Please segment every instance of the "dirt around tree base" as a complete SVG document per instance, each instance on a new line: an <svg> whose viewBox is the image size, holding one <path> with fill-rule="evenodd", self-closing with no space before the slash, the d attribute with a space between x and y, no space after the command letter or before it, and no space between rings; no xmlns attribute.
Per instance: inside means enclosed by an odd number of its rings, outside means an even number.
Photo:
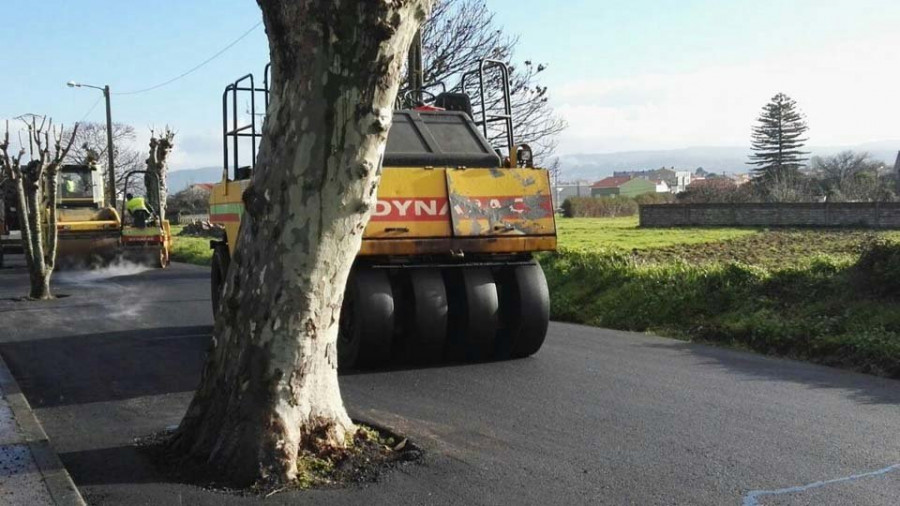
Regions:
<svg viewBox="0 0 900 506"><path fill-rule="evenodd" d="M220 239L224 239L225 233L224 226L206 221L195 220L183 226L182 230L176 235L181 236L206 237Z"/></svg>
<svg viewBox="0 0 900 506"><path fill-rule="evenodd" d="M135 445L152 460L156 470L172 481L198 486L214 492L267 497L281 492L312 489L340 488L369 483L376 483L383 474L399 466L418 461L424 456L422 450L407 439L383 428L357 422L357 430L351 446L345 449L329 449L317 454L303 449L298 459L298 472L296 481L288 485L259 482L247 488L237 488L221 482L201 463L188 461L170 454L165 446L175 430L167 430L134 440Z"/></svg>

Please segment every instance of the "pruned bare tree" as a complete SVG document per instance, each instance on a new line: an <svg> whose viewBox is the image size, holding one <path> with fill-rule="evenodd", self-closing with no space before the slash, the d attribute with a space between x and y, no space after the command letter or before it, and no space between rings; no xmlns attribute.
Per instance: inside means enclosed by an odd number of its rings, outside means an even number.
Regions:
<svg viewBox="0 0 900 506"><path fill-rule="evenodd" d="M68 141L64 141L64 129L54 127L52 121L46 117L31 116L23 119L27 128L27 149L21 139L19 152L10 155L9 124L7 120L3 140L0 144L0 172L15 185L18 211L23 248L30 279L30 298L38 300L53 299L49 283L56 263L57 243L57 221L58 171L75 140L78 129L77 123L68 137ZM48 220L44 224L45 209Z"/></svg>
<svg viewBox="0 0 900 506"><path fill-rule="evenodd" d="M148 201L152 208L158 211L160 220L164 220L166 215L166 206L168 195L167 177L168 169L168 158L174 146L174 140L175 132L167 126L158 137L155 131L151 130L151 137L149 143L149 155L146 161L147 173L144 179L144 184ZM154 184L158 184L159 190L158 194L152 190Z"/></svg>
<svg viewBox="0 0 900 506"><path fill-rule="evenodd" d="M342 2L338 0L258 0L268 34L272 77L271 96L257 160L249 187L243 194L245 213L218 312L210 353L193 400L170 445L171 450L193 458L214 470L222 479L241 485L261 480L268 484L289 483L297 476L299 457L306 450L322 455L350 446L356 430L342 402L337 377L337 346L338 324L345 286L376 199L380 170L400 78L401 64L416 30L427 16L432 0L405 0Z"/></svg>
<svg viewBox="0 0 900 506"><path fill-rule="evenodd" d="M106 164L108 145L107 140L106 123L89 123L80 123L73 146L66 158L65 163L88 165L93 161L101 165L104 183L109 180ZM132 147L136 137L134 126L121 123L112 123L112 135L114 147L114 158L116 181L115 192L122 194L125 174L129 171L142 168L142 158L140 153ZM115 195L111 193L112 189L107 188L107 202L115 202ZM72 132L65 132L67 136Z"/></svg>
<svg viewBox="0 0 900 506"><path fill-rule="evenodd" d="M719 182L714 179L710 179L698 184L688 185L687 189L677 195L677 201L684 203L741 203L758 202L764 199L757 187L752 184L736 185L729 180L723 180Z"/></svg>
<svg viewBox="0 0 900 506"><path fill-rule="evenodd" d="M181 215L192 214L206 214L209 209L210 190L201 185L193 185L168 197L167 202L167 209L171 209L173 213L177 213Z"/></svg>
<svg viewBox="0 0 900 506"><path fill-rule="evenodd" d="M888 167L882 162L873 159L869 153L846 150L831 156L823 157L817 156L812 158L810 165L811 175L818 179L823 191L831 201L886 201L895 199L893 175Z"/></svg>
<svg viewBox="0 0 900 506"><path fill-rule="evenodd" d="M519 38L505 33L495 20L495 16L484 0L438 0L429 21L423 26L422 32L424 82L428 84L442 82L450 89L462 89L462 75L477 68L484 57L505 62L510 66L510 87L513 115L517 142L527 142L534 151L535 161L542 166L552 166L559 135L567 126L566 122L555 114L549 102L548 87L540 84L540 75L548 69L547 65L526 60L520 63L515 61L515 53ZM496 113L502 106L501 82L496 74L489 74L486 83L486 108ZM488 129L489 140L500 147L505 141L505 133L496 123ZM476 90L476 80L469 80L465 91L474 97Z"/></svg>

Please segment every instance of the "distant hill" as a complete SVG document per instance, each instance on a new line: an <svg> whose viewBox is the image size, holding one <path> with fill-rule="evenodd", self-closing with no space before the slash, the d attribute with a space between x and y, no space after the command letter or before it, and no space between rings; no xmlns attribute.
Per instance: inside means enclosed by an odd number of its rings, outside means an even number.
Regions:
<svg viewBox="0 0 900 506"><path fill-rule="evenodd" d="M692 147L674 150L640 151L593 154L572 154L560 156L563 180L594 180L609 176L616 171L629 171L650 170L665 167L693 171L699 167L709 172L730 174L748 172L751 167L746 164L750 152L749 147ZM900 150L900 140L874 142L851 146L808 147L813 156L829 156L844 150L865 151L870 153L875 159L893 165Z"/></svg>
<svg viewBox="0 0 900 506"><path fill-rule="evenodd" d="M206 183L216 183L222 180L222 167L203 167L205 168L179 170L169 172L168 177L168 190L171 195L183 190L193 184Z"/></svg>
<svg viewBox="0 0 900 506"><path fill-rule="evenodd" d="M638 151L593 154L572 154L560 156L563 179L572 181L581 179L593 181L609 176L616 171L628 171L651 170L663 167L694 171L697 167L703 167L706 171L716 173L747 173L750 168L746 163L749 153L749 147L690 147L676 150ZM851 146L810 147L813 156L829 156L843 150L867 151L877 160L893 165L900 150L900 140L874 142ZM222 179L222 167L205 167L170 172L168 180L170 193L175 193L197 183L215 183Z"/></svg>

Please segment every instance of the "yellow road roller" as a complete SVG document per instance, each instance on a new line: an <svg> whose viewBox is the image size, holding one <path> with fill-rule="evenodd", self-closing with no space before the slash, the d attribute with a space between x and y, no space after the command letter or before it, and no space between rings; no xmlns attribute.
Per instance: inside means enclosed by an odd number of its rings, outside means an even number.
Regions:
<svg viewBox="0 0 900 506"><path fill-rule="evenodd" d="M57 223L58 239L57 264L62 267L79 267L107 263L115 258L119 250L121 219L114 207L105 203L104 179L97 165L64 165L60 167L57 204Z"/></svg>
<svg viewBox="0 0 900 506"><path fill-rule="evenodd" d="M545 276L532 254L556 249L556 229L548 170L533 167L530 148L515 141L506 64L487 59L464 78L483 84L434 94L416 88L398 101L407 104L395 111L383 161L383 172L376 202L346 289L338 342L339 364L342 369L383 365L396 362L421 363L468 360L476 361L525 357L538 352L544 341L549 321L549 296ZM224 168L222 181L214 186L210 199L210 221L225 226L225 239L210 241L213 252L211 279L213 310L217 310L226 273L244 213L242 194L249 184L261 131L256 108L268 102L268 67L261 87L250 73L227 86L223 95ZM486 77L502 81L500 111L494 112L485 106L484 85ZM504 145L496 149L488 140L488 126L505 128ZM250 104L249 124L238 124L237 103ZM463 92L466 88L478 90L476 100Z"/></svg>
<svg viewBox="0 0 900 506"><path fill-rule="evenodd" d="M154 174L144 170L135 170L127 172L124 176L124 196L121 213L122 217L121 228L120 256L125 260L153 266L160 268L166 268L170 263L170 252L173 245L170 223L160 216L160 210L146 204L138 212L128 210L128 198L140 185L135 182L139 175L144 184L147 194L153 193L152 202L160 203L160 186ZM138 198L144 200L143 196L135 196ZM154 183L145 184L150 181Z"/></svg>

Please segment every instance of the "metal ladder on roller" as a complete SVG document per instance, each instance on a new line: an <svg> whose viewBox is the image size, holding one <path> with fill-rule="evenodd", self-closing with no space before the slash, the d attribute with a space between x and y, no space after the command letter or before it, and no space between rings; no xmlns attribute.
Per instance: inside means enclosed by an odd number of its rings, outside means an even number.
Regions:
<svg viewBox="0 0 900 506"><path fill-rule="evenodd" d="M515 141L508 67L504 62L492 59L482 59L477 69L464 73L460 83L460 88L465 93L468 89L467 85L473 77L477 76L478 94L480 105L480 119L473 118L476 125L482 128L482 133L486 139L490 139L488 132L489 123L503 122L505 126L506 140L511 159L515 156ZM500 71L503 113L492 113L489 109L485 92L485 75L487 71L494 68ZM515 166L515 160L512 161Z"/></svg>
<svg viewBox="0 0 900 506"><path fill-rule="evenodd" d="M258 140L262 135L262 121L258 119L257 106L258 95L262 93L264 105L263 114L268 109L271 65L267 64L264 70L263 87L258 89L255 84L255 79L252 73L246 74L227 86L223 92L222 101L223 169L225 177L230 173L233 180L247 179L249 172L255 166L258 146ZM238 96L245 97L249 96L249 123L241 125L239 120L238 107ZM250 149L249 164L240 165L248 158L241 156L241 138L247 138L250 142Z"/></svg>

